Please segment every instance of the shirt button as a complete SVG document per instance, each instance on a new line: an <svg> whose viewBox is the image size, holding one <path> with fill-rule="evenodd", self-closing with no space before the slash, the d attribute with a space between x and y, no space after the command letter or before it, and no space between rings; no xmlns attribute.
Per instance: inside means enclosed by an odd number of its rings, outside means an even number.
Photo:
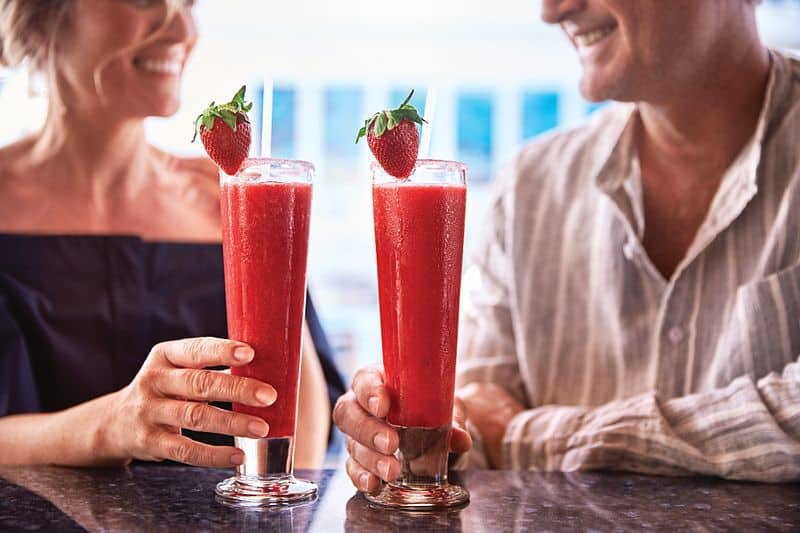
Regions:
<svg viewBox="0 0 800 533"><path fill-rule="evenodd" d="M635 253L634 245L630 242L626 242L623 247L623 253L627 260L633 260Z"/></svg>
<svg viewBox="0 0 800 533"><path fill-rule="evenodd" d="M673 326L668 332L668 337L670 341L674 344L678 344L682 341L684 337L684 333L682 328L678 326Z"/></svg>

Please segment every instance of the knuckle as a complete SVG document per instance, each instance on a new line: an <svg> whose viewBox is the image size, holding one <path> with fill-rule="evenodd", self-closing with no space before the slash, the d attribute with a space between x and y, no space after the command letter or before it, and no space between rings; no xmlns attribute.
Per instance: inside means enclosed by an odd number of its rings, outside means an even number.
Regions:
<svg viewBox="0 0 800 533"><path fill-rule="evenodd" d="M189 387L193 394L199 397L204 398L209 395L213 387L214 377L210 372L199 370L189 373L187 378Z"/></svg>
<svg viewBox="0 0 800 533"><path fill-rule="evenodd" d="M221 425L225 427L225 434L231 435L238 434L237 428L240 426L243 428L247 426L247 422L234 414L225 415Z"/></svg>
<svg viewBox="0 0 800 533"><path fill-rule="evenodd" d="M377 371L372 365L358 369L355 373L352 382L352 389L355 390L359 388L371 385L375 380Z"/></svg>
<svg viewBox="0 0 800 533"><path fill-rule="evenodd" d="M152 433L144 428L140 428L134 432L134 436L133 443L137 450L142 451L150 452L153 448L154 444L154 439Z"/></svg>
<svg viewBox="0 0 800 533"><path fill-rule="evenodd" d="M202 356L205 346L205 342L203 338L194 338L188 339L183 343L183 351L189 361L194 365L198 364L202 360Z"/></svg>
<svg viewBox="0 0 800 533"><path fill-rule="evenodd" d="M348 454L348 455L352 457L353 453L352 448L353 443L353 439L351 437L347 436L345 438L345 447Z"/></svg>
<svg viewBox="0 0 800 533"><path fill-rule="evenodd" d="M349 412L352 408L354 396L352 392L348 392L340 398L336 403L333 410L333 418L334 422L341 430L346 431L342 426L347 422Z"/></svg>
<svg viewBox="0 0 800 533"><path fill-rule="evenodd" d="M220 380L220 386L233 398L241 400L249 400L255 396L256 383L247 378L243 378L234 376L224 375L224 378Z"/></svg>
<svg viewBox="0 0 800 533"><path fill-rule="evenodd" d="M180 462L185 463L189 463L193 461L195 457L194 449L192 445L187 443L181 443L172 446L170 450L170 457Z"/></svg>
<svg viewBox="0 0 800 533"><path fill-rule="evenodd" d="M132 401L130 408L131 415L135 422L140 422L145 419L149 411L147 402L146 402L141 398L137 398Z"/></svg>
<svg viewBox="0 0 800 533"><path fill-rule="evenodd" d="M374 421L368 419L362 423L356 425L355 433L351 436L357 441L368 446L372 446L372 439L375 435L378 429L373 422Z"/></svg>
<svg viewBox="0 0 800 533"><path fill-rule="evenodd" d="M148 367L141 370L134 381L134 385L138 392L148 391L152 386L162 375L161 371L158 368Z"/></svg>
<svg viewBox="0 0 800 533"><path fill-rule="evenodd" d="M374 431L372 424L360 424L357 426L355 438L358 442L362 443L366 443L371 442Z"/></svg>
<svg viewBox="0 0 800 533"><path fill-rule="evenodd" d="M352 458L348 458L346 462L346 471L352 482L356 485L358 485L358 479L360 475L360 469Z"/></svg>
<svg viewBox="0 0 800 533"><path fill-rule="evenodd" d="M186 402L183 407L183 412L181 418L185 428L197 428L202 424L204 405L194 402Z"/></svg>
<svg viewBox="0 0 800 533"><path fill-rule="evenodd" d="M148 358L152 358L164 353L166 350L166 342L161 342L154 345L151 349L148 355Z"/></svg>

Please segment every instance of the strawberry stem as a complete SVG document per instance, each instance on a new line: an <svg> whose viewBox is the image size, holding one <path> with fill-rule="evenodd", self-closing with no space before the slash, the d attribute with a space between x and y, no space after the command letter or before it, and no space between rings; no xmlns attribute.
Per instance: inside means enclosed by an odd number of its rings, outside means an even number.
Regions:
<svg viewBox="0 0 800 533"><path fill-rule="evenodd" d="M194 123L194 135L191 142L195 141L201 127L212 130L215 124L216 119L220 119L235 132L239 121L250 122L247 114L252 108L253 104L244 100L246 90L246 86L243 85L235 94L229 103L217 105L212 101L210 105L198 116Z"/></svg>
<svg viewBox="0 0 800 533"><path fill-rule="evenodd" d="M355 142L357 144L362 137L368 136L370 129L374 127L374 135L379 138L387 131L392 130L402 122L406 120L419 124L427 123L419 114L415 107L409 103L415 91L412 89L401 105L397 108L392 110L386 110L376 113L370 118L366 120L363 127L359 129Z"/></svg>

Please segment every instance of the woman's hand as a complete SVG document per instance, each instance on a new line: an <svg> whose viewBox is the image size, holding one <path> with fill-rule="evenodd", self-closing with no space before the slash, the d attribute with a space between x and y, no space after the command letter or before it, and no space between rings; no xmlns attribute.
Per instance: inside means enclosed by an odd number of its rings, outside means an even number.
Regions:
<svg viewBox="0 0 800 533"><path fill-rule="evenodd" d="M349 477L358 490L366 492L376 492L381 488L381 481L389 482L400 474L400 464L393 454L397 450L399 443L398 433L386 422L390 404L389 394L384 385L383 371L376 367L368 367L358 371L354 377L351 390L338 400L333 413L334 422L346 436L346 444L349 456L346 467ZM453 426L450 443L450 451L456 453L465 453L471 446L471 438L464 428L465 421L460 402L456 401L454 409Z"/></svg>
<svg viewBox="0 0 800 533"><path fill-rule="evenodd" d="M203 370L211 366L243 366L254 358L254 350L244 343L216 338L192 338L161 343L153 347L137 376L127 387L115 393L98 438L100 451L111 462L127 462L132 459L153 460L169 459L193 465L227 467L243 463L243 453L235 447L206 445L180 435L180 428L237 436L260 438L268 435L269 427L263 419L210 406L206 402L213 401L236 402L255 407L269 406L275 402L277 393L273 387L255 379L234 376L221 371Z"/></svg>

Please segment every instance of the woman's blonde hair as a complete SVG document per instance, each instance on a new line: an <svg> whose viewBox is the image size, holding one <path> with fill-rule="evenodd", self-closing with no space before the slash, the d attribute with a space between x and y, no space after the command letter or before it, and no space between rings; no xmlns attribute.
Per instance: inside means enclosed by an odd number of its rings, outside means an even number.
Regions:
<svg viewBox="0 0 800 533"><path fill-rule="evenodd" d="M51 92L59 104L63 106L58 94L56 79L55 49L58 37L68 22L76 0L0 0L0 66L12 68L27 64L32 72L44 74ZM142 43L137 43L136 47L155 39L160 32L166 29L181 6L188 3L184 0L165 0L166 14L160 27ZM98 64L93 75L95 87L99 97L103 99L101 79L102 69L116 57L131 49L116 50Z"/></svg>
<svg viewBox="0 0 800 533"><path fill-rule="evenodd" d="M44 70L47 66L47 62L55 44L56 36L75 0L0 0L0 64L12 68L28 62L34 70Z"/></svg>

